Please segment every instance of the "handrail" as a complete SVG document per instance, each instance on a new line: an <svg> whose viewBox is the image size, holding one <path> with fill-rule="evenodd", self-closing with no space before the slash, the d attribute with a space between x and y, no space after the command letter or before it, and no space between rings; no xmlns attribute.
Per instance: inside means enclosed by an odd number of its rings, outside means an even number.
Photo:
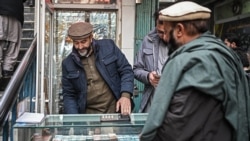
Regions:
<svg viewBox="0 0 250 141"><path fill-rule="evenodd" d="M0 126L3 127L9 116L9 114L14 104L18 97L19 91L22 85L24 77L36 54L36 51L37 37L35 36L29 48L26 52L25 55L15 71L15 72L12 77L8 84L0 101Z"/></svg>

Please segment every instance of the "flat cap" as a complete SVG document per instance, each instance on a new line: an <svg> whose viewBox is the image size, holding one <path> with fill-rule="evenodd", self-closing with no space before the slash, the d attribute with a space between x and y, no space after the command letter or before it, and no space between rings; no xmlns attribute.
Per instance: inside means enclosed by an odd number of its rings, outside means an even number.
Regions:
<svg viewBox="0 0 250 141"><path fill-rule="evenodd" d="M160 11L159 14L160 14L159 19L163 21L185 21L192 20L205 19L209 19L210 17L211 10L198 4L194 2L188 1L183 1L172 5Z"/></svg>
<svg viewBox="0 0 250 141"><path fill-rule="evenodd" d="M68 32L68 36L73 40L83 39L90 36L93 30L93 26L89 23L85 22L78 22L73 24L69 27Z"/></svg>

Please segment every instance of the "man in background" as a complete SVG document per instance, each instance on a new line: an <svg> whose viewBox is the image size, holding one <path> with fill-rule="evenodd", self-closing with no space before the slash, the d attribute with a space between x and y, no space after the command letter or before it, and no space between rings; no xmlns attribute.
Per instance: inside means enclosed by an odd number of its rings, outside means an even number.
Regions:
<svg viewBox="0 0 250 141"><path fill-rule="evenodd" d="M169 57L163 70L161 78L155 93L146 123L141 134L141 141L220 141L249 141L250 121L250 103L249 85L240 61L236 54L230 49L220 40L213 35L208 30L208 25L211 14L211 10L207 8L190 1L183 1L174 4L160 11L161 14L159 19L164 21L164 27L166 36L171 48L174 50Z"/></svg>
<svg viewBox="0 0 250 141"><path fill-rule="evenodd" d="M0 69L0 78L5 77L10 77L13 73L15 64L16 64L17 59L19 52L19 51L21 44L22 31L22 27L24 20L24 9L23 2L27 1L25 0L0 0Z"/></svg>
<svg viewBox="0 0 250 141"><path fill-rule="evenodd" d="M144 37L141 48L139 50L136 55L134 64L133 69L135 77L138 80L144 84L144 89L142 95L142 99L140 107L139 112L148 112L150 108L151 102L155 91L155 87L156 87L160 79L162 68L168 57L168 48L167 43L163 40L164 34L164 30L163 23L164 22L159 20L159 10L154 13L155 22L157 26Z"/></svg>
<svg viewBox="0 0 250 141"><path fill-rule="evenodd" d="M239 45L240 41L238 36L236 35L238 34L232 33L227 33L224 35L224 39L223 40L225 44L229 47L233 49L237 49Z"/></svg>
<svg viewBox="0 0 250 141"><path fill-rule="evenodd" d="M244 71L246 72L249 77L249 59L247 51L245 51L245 50L241 48L240 43L240 39L238 35L234 33L226 33L223 40L226 45L232 49L233 49L236 54L237 54L241 61L243 66Z"/></svg>

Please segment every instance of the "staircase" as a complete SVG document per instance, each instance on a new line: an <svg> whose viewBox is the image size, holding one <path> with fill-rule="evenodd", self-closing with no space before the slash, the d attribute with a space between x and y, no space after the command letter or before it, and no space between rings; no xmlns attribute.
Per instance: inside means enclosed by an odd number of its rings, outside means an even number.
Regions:
<svg viewBox="0 0 250 141"><path fill-rule="evenodd" d="M34 20L35 8L33 7L29 7L30 3L28 0L27 3L24 3L24 17L23 34L22 39L21 46L18 57L17 62L14 68L16 69L19 64L22 60L23 57L31 44L32 41L34 37ZM0 80L0 97L2 97L2 95L6 87L7 86L10 79L11 78L3 78L1 79Z"/></svg>

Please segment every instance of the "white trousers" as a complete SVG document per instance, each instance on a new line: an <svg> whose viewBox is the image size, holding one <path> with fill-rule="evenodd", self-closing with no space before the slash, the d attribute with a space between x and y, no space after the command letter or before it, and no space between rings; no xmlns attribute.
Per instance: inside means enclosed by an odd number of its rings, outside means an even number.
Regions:
<svg viewBox="0 0 250 141"><path fill-rule="evenodd" d="M2 75L2 70L11 71L13 71L16 63L19 52L20 47L21 45L22 27L20 22L16 19L12 17L1 15L0 16L0 64L1 62L0 68L1 66L0 73L0 78Z"/></svg>

